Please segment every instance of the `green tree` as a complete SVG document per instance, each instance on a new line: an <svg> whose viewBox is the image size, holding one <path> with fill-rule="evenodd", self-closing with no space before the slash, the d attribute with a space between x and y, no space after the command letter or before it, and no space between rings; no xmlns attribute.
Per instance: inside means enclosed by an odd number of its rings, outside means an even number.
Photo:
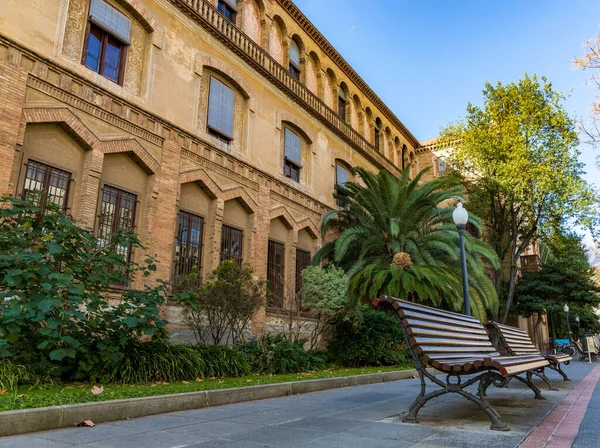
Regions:
<svg viewBox="0 0 600 448"><path fill-rule="evenodd" d="M463 308L458 231L452 220L453 202L462 198L462 189L455 178L444 178L422 183L423 171L411 180L407 168L399 179L384 170L376 174L357 168L361 183L349 182L338 188L336 196L345 206L340 210L333 210L323 218L322 233L334 232L340 236L328 243L315 255L314 264L328 259L344 269L350 277L349 295L357 301L374 298L384 294L458 311ZM493 286L485 272L484 261L498 267L498 258L488 245L467 234L465 240L468 263L470 293L473 312L480 320L484 318L486 309L495 310L497 306L497 297ZM479 227L479 219L472 214L469 222Z"/></svg>
<svg viewBox="0 0 600 448"><path fill-rule="evenodd" d="M120 248L132 246L138 250L143 250L137 237L129 232L121 232L113 235L109 245L100 248L92 231L78 226L74 220L53 204L46 202L43 210L32 199L4 198L0 199L0 357L8 357L16 362L37 367L41 372L65 378L76 376L87 378L100 375L103 368L122 359L124 348L131 340L146 335L161 334L164 323L158 316L165 297L162 284L146 287L142 290L110 288L116 285L133 285L137 274L148 278L156 268L152 257L145 258L144 264L129 263L117 252Z"/></svg>
<svg viewBox="0 0 600 448"><path fill-rule="evenodd" d="M543 314L553 314L552 324L560 330L559 335L566 335L566 325L563 326L563 319L558 317L562 312L564 304L568 304L570 308L571 329L576 330L575 316L581 317L580 327L585 330L591 330L598 327L598 320L593 310L600 305L600 288L594 281L595 270L590 265L586 251L579 236L572 234L564 234L557 232L550 240L550 254L547 262L542 265L540 270L535 272L524 272L523 276L516 286L515 292L516 306L513 312L526 317L536 315L535 327L541 324Z"/></svg>
<svg viewBox="0 0 600 448"><path fill-rule="evenodd" d="M494 269L493 280L500 295L503 280L507 281L503 321L505 322L513 302L517 272L517 263L521 255L534 241L550 234L557 221L569 220L593 229L597 215L595 194L591 186L582 179L583 165L579 160L578 143L574 120L567 114L562 105L563 98L545 78L526 76L515 83L491 85L487 83L483 91L484 101L483 108L469 103L465 120L449 125L441 134L454 142L450 160L454 169L461 174L474 210L483 217L486 225L484 234L501 259L509 264L508 279L504 278L499 268Z"/></svg>

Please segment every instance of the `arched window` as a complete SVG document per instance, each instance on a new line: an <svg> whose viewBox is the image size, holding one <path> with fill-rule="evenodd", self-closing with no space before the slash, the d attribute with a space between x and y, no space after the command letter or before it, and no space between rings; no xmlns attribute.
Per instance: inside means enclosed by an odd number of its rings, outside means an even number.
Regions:
<svg viewBox="0 0 600 448"><path fill-rule="evenodd" d="M235 23L235 19L237 12L237 0L218 0L218 8L219 12L224 15L226 19L234 23Z"/></svg>
<svg viewBox="0 0 600 448"><path fill-rule="evenodd" d="M290 43L289 54L289 71L291 75L295 78L299 80L301 72L300 54L300 50L297 44L293 39Z"/></svg>
<svg viewBox="0 0 600 448"><path fill-rule="evenodd" d="M343 88L341 85L338 91L338 116L344 120L346 119L346 117L347 99Z"/></svg>

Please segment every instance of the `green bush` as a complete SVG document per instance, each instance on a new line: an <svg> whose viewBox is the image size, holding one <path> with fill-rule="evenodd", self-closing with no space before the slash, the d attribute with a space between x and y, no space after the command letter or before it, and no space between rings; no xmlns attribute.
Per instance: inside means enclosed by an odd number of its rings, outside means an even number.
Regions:
<svg viewBox="0 0 600 448"><path fill-rule="evenodd" d="M209 345L193 347L199 355L206 365L205 377L239 377L251 374L251 368L247 359L244 355L234 348L225 346Z"/></svg>
<svg viewBox="0 0 600 448"><path fill-rule="evenodd" d="M10 358L13 363L34 366L41 372L65 379L85 378L105 365L119 363L128 342L143 335L154 335L165 323L158 318L159 307L165 301L162 285L139 291L126 288L116 300L108 301L111 285L132 284L137 274L147 277L157 268L150 256L140 265L129 263L118 252L127 246L143 249L134 233L122 232L112 235L102 246L91 230L79 227L72 218L56 206L43 200L2 197L0 201L0 358Z"/></svg>
<svg viewBox="0 0 600 448"><path fill-rule="evenodd" d="M246 355L249 360L253 373L283 374L294 373L312 370L317 370L324 367L325 361L322 357L316 356L306 351L303 347L305 340L292 341L282 334L270 334L268 333L258 339L252 340L245 344L240 344L236 347L240 352Z"/></svg>
<svg viewBox="0 0 600 448"><path fill-rule="evenodd" d="M247 360L239 353L229 347L209 346L194 347L181 345L174 345L162 342L145 342L131 341L125 348L122 360L117 364L110 366L98 377L99 381L107 383L136 384L154 382L192 381L198 378L211 377L234 377L248 375L251 371Z"/></svg>
<svg viewBox="0 0 600 448"><path fill-rule="evenodd" d="M342 322L336 326L333 337L329 340L327 348L331 359L335 362L348 367L378 366L403 364L407 362L402 332L397 319L383 312L374 310L371 306L363 305L360 309L361 318L360 323L350 322Z"/></svg>

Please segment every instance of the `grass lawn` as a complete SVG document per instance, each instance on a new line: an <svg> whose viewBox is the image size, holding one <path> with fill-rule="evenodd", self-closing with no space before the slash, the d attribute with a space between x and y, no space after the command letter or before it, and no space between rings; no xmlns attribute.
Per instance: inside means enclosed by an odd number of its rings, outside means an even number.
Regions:
<svg viewBox="0 0 600 448"><path fill-rule="evenodd" d="M206 378L188 382L158 383L139 385L127 385L111 384L105 385L102 393L96 395L91 393L93 384L82 383L64 384L53 386L45 386L38 388L22 388L11 391L0 391L0 411L17 410L21 409L101 401L200 391L240 387L315 379L330 378L364 374L412 369L410 365L401 366L356 368L343 368L294 374L278 375L255 375L237 378Z"/></svg>

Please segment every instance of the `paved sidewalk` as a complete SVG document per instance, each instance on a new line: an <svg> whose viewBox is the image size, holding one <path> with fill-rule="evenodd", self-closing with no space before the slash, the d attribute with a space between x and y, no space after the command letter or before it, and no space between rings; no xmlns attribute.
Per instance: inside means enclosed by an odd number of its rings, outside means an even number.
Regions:
<svg viewBox="0 0 600 448"><path fill-rule="evenodd" d="M570 383L562 382L554 372L548 372L559 388L558 392L548 391L542 382L537 383L547 400L533 400L533 393L519 382L511 381L510 388L500 389L491 387L488 391L489 400L513 431L507 432L489 431L490 422L477 406L454 394L449 394L431 402L420 411L420 424L406 424L401 422L401 416L419 391L418 379L337 389L301 395L174 413L97 425L92 428L71 428L37 433L28 435L0 438L0 448L65 448L77 446L112 448L124 447L163 448L248 448L271 447L339 448L436 447L515 447L566 397L577 387L596 364L573 362L564 369L574 381ZM582 439L578 447L586 446L593 434L598 434L594 431L581 433ZM593 423L584 421L582 431L592 427ZM589 404L598 408L600 395Z"/></svg>

